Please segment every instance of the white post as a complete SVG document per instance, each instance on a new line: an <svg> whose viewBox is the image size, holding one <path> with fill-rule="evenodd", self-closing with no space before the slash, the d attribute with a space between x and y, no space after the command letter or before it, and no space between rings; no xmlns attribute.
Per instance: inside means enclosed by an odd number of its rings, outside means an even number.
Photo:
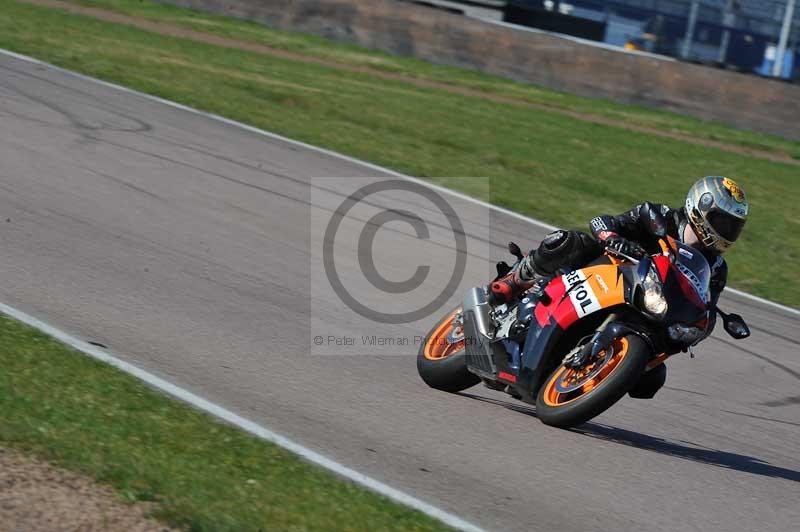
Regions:
<svg viewBox="0 0 800 532"><path fill-rule="evenodd" d="M688 59L690 54L698 13L700 2L699 0L692 0L692 2L687 23L687 30L685 35L681 54L684 59Z"/></svg>
<svg viewBox="0 0 800 532"><path fill-rule="evenodd" d="M785 52L791 31L795 4L795 0L788 0L780 36L780 38L773 67L772 73L774 77L778 77L782 75Z"/></svg>
<svg viewBox="0 0 800 532"><path fill-rule="evenodd" d="M724 64L726 58L730 40L730 32L728 28L731 28L735 24L736 16L733 10L734 0L727 0L727 2L723 12L722 21L724 28L718 53L718 61L720 64Z"/></svg>

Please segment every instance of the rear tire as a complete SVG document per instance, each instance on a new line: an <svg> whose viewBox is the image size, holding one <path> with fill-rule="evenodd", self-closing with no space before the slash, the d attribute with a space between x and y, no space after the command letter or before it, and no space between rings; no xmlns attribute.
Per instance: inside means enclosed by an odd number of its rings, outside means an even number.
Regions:
<svg viewBox="0 0 800 532"><path fill-rule="evenodd" d="M593 387L587 391L580 390L575 397L559 393L556 384L570 370L561 365L548 377L538 393L536 404L537 417L545 424L562 428L567 428L579 425L597 416L612 406L630 390L635 387L644 371L650 357L650 350L644 341L635 334L614 340L612 344L617 350L614 358L619 357L608 373L600 381L591 381Z"/></svg>
<svg viewBox="0 0 800 532"><path fill-rule="evenodd" d="M426 336L420 347L417 358L417 367L419 375L426 384L435 389L453 393L472 387L480 382L480 378L467 370L466 355L463 345L458 349L442 349L445 339L452 329L452 317L461 310L456 309L437 324Z"/></svg>

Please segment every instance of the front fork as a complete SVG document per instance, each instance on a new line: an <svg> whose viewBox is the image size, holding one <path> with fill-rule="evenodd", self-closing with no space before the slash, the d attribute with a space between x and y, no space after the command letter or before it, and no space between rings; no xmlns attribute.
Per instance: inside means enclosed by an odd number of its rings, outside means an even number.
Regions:
<svg viewBox="0 0 800 532"><path fill-rule="evenodd" d="M617 319L618 314L612 312L606 318L596 329L594 334L588 342L571 351L567 354L562 362L564 366L572 368L579 368L585 365L587 361L595 356L609 345L614 338L606 338L605 331L611 323Z"/></svg>
<svg viewBox="0 0 800 532"><path fill-rule="evenodd" d="M645 333L622 322L616 321L620 316L615 313L611 313L596 330L593 336L587 343L568 354L563 361L564 365L569 367L576 368L582 367L587 361L596 357L599 353L608 348L613 340L620 337L632 334L642 338L646 343L653 354L659 352L656 348L651 338Z"/></svg>

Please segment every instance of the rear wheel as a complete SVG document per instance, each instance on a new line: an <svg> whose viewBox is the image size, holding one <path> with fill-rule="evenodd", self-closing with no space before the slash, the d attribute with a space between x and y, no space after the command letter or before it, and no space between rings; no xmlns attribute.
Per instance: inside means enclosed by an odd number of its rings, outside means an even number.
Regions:
<svg viewBox="0 0 800 532"><path fill-rule="evenodd" d="M471 387L480 382L479 377L467 371L463 325L461 321L461 309L458 308L449 314L432 329L420 346L417 358L417 366L419 374L425 383L433 388L449 392L457 392Z"/></svg>
<svg viewBox="0 0 800 532"><path fill-rule="evenodd" d="M537 396L537 416L545 424L565 428L576 426L589 420L608 409L634 387L645 370L650 355L649 348L641 338L633 335L614 339L608 348L581 368L572 368L561 365L548 377Z"/></svg>

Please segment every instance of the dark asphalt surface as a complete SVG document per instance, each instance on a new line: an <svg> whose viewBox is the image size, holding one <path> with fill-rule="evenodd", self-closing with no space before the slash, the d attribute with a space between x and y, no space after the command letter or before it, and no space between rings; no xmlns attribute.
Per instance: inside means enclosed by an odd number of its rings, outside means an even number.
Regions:
<svg viewBox="0 0 800 532"><path fill-rule="evenodd" d="M800 522L800 336L798 316L736 296L724 297L724 308L748 317L754 336L737 344L719 331L696 350L697 357L671 360L667 385L652 402L625 399L603 416L573 432L542 426L530 407L478 386L459 397L429 390L416 376L414 335L425 334L437 315L404 325L385 325L355 314L331 290L322 265L322 235L332 212L356 186L378 181L375 170L5 56L0 58L0 300L87 340L102 343L127 360L356 469L492 530L790 531ZM334 254L337 273L356 299L385 312L413 309L445 284L454 268L454 236L428 199L390 190L354 207L341 223ZM486 281L504 248L488 244L513 238L528 247L544 235L543 229L447 195L468 233L465 274L449 305L458 301L464 288ZM407 223L394 221L375 232L375 270L393 282L408 278L418 265L435 264L422 286L409 293L389 293L364 280L355 249L365 220L387 208L414 213L429 224L429 240L419 240ZM360 337L413 338L409 346L367 347ZM313 345L316 335L356 338L356 346Z"/></svg>

